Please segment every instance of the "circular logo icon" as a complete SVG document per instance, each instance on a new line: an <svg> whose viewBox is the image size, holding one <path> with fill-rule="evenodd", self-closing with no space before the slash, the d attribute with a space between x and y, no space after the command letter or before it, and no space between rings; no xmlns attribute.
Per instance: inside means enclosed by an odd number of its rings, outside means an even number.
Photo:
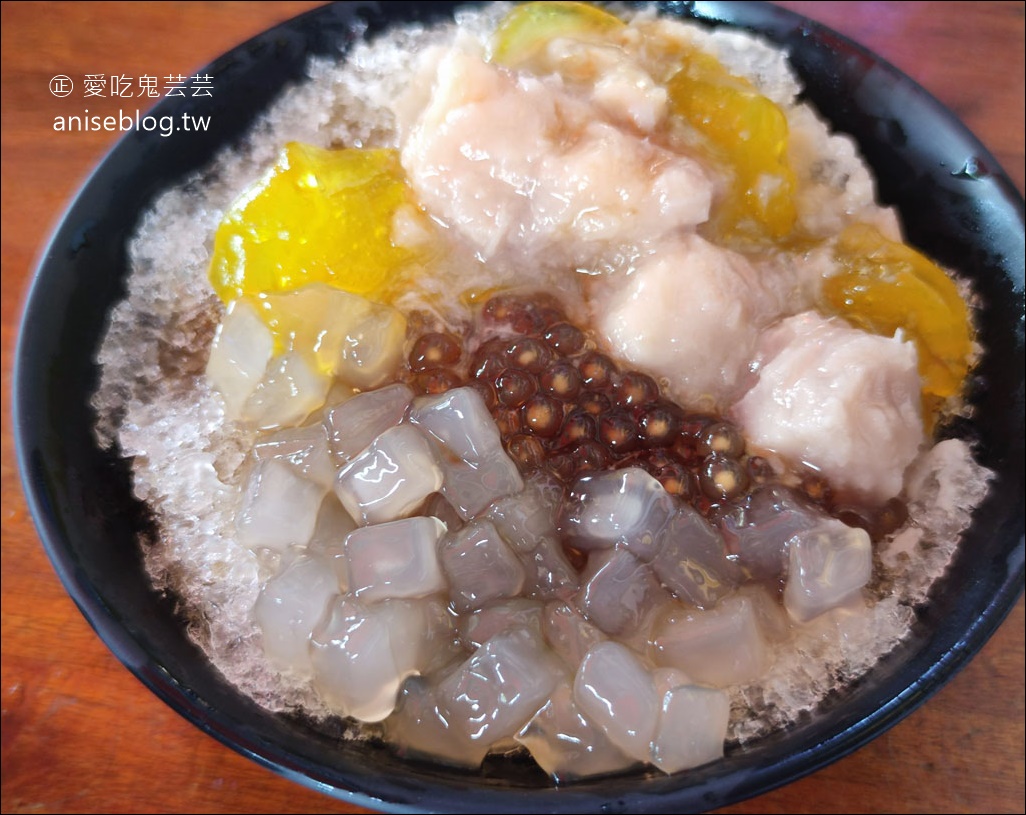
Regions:
<svg viewBox="0 0 1026 815"><path fill-rule="evenodd" d="M72 80L67 75L56 75L50 80L49 87L51 94L57 97L65 97L71 94L74 86Z"/></svg>

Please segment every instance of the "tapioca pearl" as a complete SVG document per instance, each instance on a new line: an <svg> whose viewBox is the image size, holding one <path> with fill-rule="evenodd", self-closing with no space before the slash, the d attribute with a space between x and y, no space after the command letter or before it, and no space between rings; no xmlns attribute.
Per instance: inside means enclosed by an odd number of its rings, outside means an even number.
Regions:
<svg viewBox="0 0 1026 815"><path fill-rule="evenodd" d="M520 410L517 408L508 408L500 405L495 410L494 417L497 428L502 438L507 439L522 432L522 422Z"/></svg>
<svg viewBox="0 0 1026 815"><path fill-rule="evenodd" d="M503 339L493 338L483 343L476 349L471 357L469 369L469 376L475 379L481 379L494 380L506 367L505 351L507 350L507 344Z"/></svg>
<svg viewBox="0 0 1026 815"><path fill-rule="evenodd" d="M674 404L664 400L660 400L643 406L638 417L638 425L639 439L642 446L647 448L664 447L672 445L680 436L683 423L683 410Z"/></svg>
<svg viewBox="0 0 1026 815"><path fill-rule="evenodd" d="M435 369L421 371L415 375L412 382L414 390L421 394L436 395L441 394L458 387L462 384L459 375L454 371L447 369Z"/></svg>
<svg viewBox="0 0 1026 815"><path fill-rule="evenodd" d="M534 374L540 374L547 368L552 358L552 352L544 342L533 337L520 337L511 343L506 352L506 359L508 367L527 371Z"/></svg>
<svg viewBox="0 0 1026 815"><path fill-rule="evenodd" d="M695 492L694 477L690 470L680 462L673 461L660 468L654 475L666 491L671 495L687 500L691 498Z"/></svg>
<svg viewBox="0 0 1026 815"><path fill-rule="evenodd" d="M570 411L564 419L562 428L555 445L560 448L574 447L578 442L585 440L597 440L598 427L597 418L581 408L577 408Z"/></svg>
<svg viewBox="0 0 1026 815"><path fill-rule="evenodd" d="M572 449L571 454L575 462L577 474L600 471L607 468L611 462L611 457L607 449L601 444L595 441L585 440L580 442Z"/></svg>
<svg viewBox="0 0 1026 815"><path fill-rule="evenodd" d="M699 449L707 454L715 453L733 458L738 458L743 454L745 447L745 442L738 428L729 422L714 422L706 426L699 437Z"/></svg>
<svg viewBox="0 0 1026 815"><path fill-rule="evenodd" d="M525 473L542 467L546 459L546 451L543 444L537 437L521 433L511 437L505 446L510 456Z"/></svg>
<svg viewBox="0 0 1026 815"><path fill-rule="evenodd" d="M587 413L592 416L597 417L608 411L612 405L610 399L605 394L594 391L588 391L581 394L577 400L578 407Z"/></svg>
<svg viewBox="0 0 1026 815"><path fill-rule="evenodd" d="M865 530L874 541L880 540L900 528L908 520L908 509L906 504L898 498L893 498L882 506L874 509L858 506L845 506L835 507L832 512L833 516L847 525Z"/></svg>
<svg viewBox="0 0 1026 815"><path fill-rule="evenodd" d="M615 396L617 403L627 407L637 407L653 401L659 397L659 386L653 378L645 374L635 371L628 371L622 375L616 387Z"/></svg>
<svg viewBox="0 0 1026 815"><path fill-rule="evenodd" d="M504 294L492 297L482 308L482 320L485 324L500 327L508 327L518 334L530 334L541 331L544 327L543 317L539 313L535 305L520 295Z"/></svg>
<svg viewBox="0 0 1026 815"><path fill-rule="evenodd" d="M559 322L549 326L543 334L543 338L550 347L561 355L569 357L578 354L585 348L587 339L583 331L567 322Z"/></svg>
<svg viewBox="0 0 1026 815"><path fill-rule="evenodd" d="M748 476L745 467L736 459L714 453L706 457L699 474L699 483L703 493L713 501L731 500L743 494L748 488Z"/></svg>
<svg viewBox="0 0 1026 815"><path fill-rule="evenodd" d="M631 414L624 409L614 408L599 417L599 440L616 456L621 456L634 450L639 446L638 427Z"/></svg>
<svg viewBox="0 0 1026 815"><path fill-rule="evenodd" d="M747 460L746 465L748 472L750 483L754 485L760 485L769 483L776 480L777 476L770 462L764 456L750 456Z"/></svg>
<svg viewBox="0 0 1026 815"><path fill-rule="evenodd" d="M580 393L583 382L580 372L570 361L562 360L552 364L540 375L539 382L542 389L547 393L564 400L572 400Z"/></svg>
<svg viewBox="0 0 1026 815"><path fill-rule="evenodd" d="M610 390L615 386L618 370L614 362L606 355L599 352L589 352L582 357L578 365L584 383L590 390Z"/></svg>
<svg viewBox="0 0 1026 815"><path fill-rule="evenodd" d="M419 337L414 344L409 356L410 369L415 372L421 372L432 369L449 367L457 363L462 355L462 344L450 334L439 332L429 332Z"/></svg>
<svg viewBox="0 0 1026 815"><path fill-rule="evenodd" d="M484 379L472 379L467 385L477 391L488 410L492 411L496 408L498 401L494 385L491 381Z"/></svg>
<svg viewBox="0 0 1026 815"><path fill-rule="evenodd" d="M527 400L522 409L522 423L525 429L537 436L550 439L560 432L564 417L563 403L548 395L541 393L536 393Z"/></svg>
<svg viewBox="0 0 1026 815"><path fill-rule="evenodd" d="M525 371L514 369L506 369L495 380L495 385L498 403L506 407L521 407L537 390L537 383L533 376Z"/></svg>

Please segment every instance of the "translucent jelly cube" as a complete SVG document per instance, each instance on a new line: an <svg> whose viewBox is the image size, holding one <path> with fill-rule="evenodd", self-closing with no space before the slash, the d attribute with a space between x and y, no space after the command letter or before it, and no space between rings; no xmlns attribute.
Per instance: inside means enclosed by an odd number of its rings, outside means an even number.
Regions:
<svg viewBox="0 0 1026 815"><path fill-rule="evenodd" d="M517 628L498 635L490 640L451 674L439 683L437 701L451 727L467 739L488 746L517 733L547 700L552 690L564 675L561 664L545 645L540 636L526 628Z"/></svg>
<svg viewBox="0 0 1026 815"><path fill-rule="evenodd" d="M637 628L644 616L658 604L670 599L649 566L641 562L625 548L618 548L594 552L589 557L587 567L582 577L582 586L575 599L577 607L587 619L607 634L616 635L631 633Z"/></svg>
<svg viewBox="0 0 1026 815"><path fill-rule="evenodd" d="M390 428L400 424L413 397L413 393L408 386L401 383L362 393L325 411L325 429L330 442L330 449L337 466L343 466L362 452L380 435Z"/></svg>
<svg viewBox="0 0 1026 815"><path fill-rule="evenodd" d="M636 653L620 643L610 640L596 644L584 658L574 680L573 701L606 735L624 754L638 761L650 761L651 742L655 734L660 711L660 701L650 674Z"/></svg>
<svg viewBox="0 0 1026 815"><path fill-rule="evenodd" d="M539 765L560 784L582 778L621 771L633 766L637 763L614 745L600 728L583 715L574 702L571 685L567 682L556 687L549 700L516 736L516 741L526 747Z"/></svg>
<svg viewBox="0 0 1026 815"><path fill-rule="evenodd" d="M733 590L741 581L741 572L736 563L728 559L723 539L719 532L711 526L690 506L682 505L658 538L658 547L651 561L651 567L663 584L680 598L702 608L710 608L721 598Z"/></svg>
<svg viewBox="0 0 1026 815"><path fill-rule="evenodd" d="M244 405L262 379L274 352L274 339L270 330L261 318L254 303L248 297L231 302L215 335L207 365L206 373L211 385L222 395L228 419L236 420L241 419Z"/></svg>
<svg viewBox="0 0 1026 815"><path fill-rule="evenodd" d="M570 494L559 527L572 541L574 546L583 550L611 547L619 541L625 542L635 553L647 560L659 534L672 516L676 508L674 501L655 478L639 468L628 468L578 480Z"/></svg>
<svg viewBox="0 0 1026 815"><path fill-rule="evenodd" d="M295 425L302 422L323 405L331 384L331 378L311 365L302 353L288 352L271 361L263 378L247 400L242 411L243 419L263 429Z"/></svg>
<svg viewBox="0 0 1026 815"><path fill-rule="evenodd" d="M380 722L394 710L399 689L404 679L419 672L423 653L423 645L433 613L426 601L390 600L369 604L349 596L341 596L332 601L327 614L314 629L311 639L311 661L315 686L325 702L338 712L366 722Z"/></svg>
<svg viewBox="0 0 1026 815"><path fill-rule="evenodd" d="M236 523L239 542L252 549L267 548L284 554L291 545L305 545L313 534L319 508L325 493L324 488L300 476L290 464L276 459L268 459L256 462L249 475Z"/></svg>
<svg viewBox="0 0 1026 815"><path fill-rule="evenodd" d="M419 397L412 403L410 420L432 437L440 447L439 459L445 475L442 492L463 519L467 520L481 513L495 500L520 491L523 487L523 481L516 465L503 449L498 431L488 410L477 391L463 386L436 396Z"/></svg>
<svg viewBox="0 0 1026 815"><path fill-rule="evenodd" d="M843 605L856 596L869 580L872 570L872 549L870 537L864 530L850 527L835 519L826 519L818 525L795 536L790 542L789 569L784 594L784 605L791 617L800 622L805 622L830 609Z"/></svg>
<svg viewBox="0 0 1026 815"><path fill-rule="evenodd" d="M326 490L332 489L337 474L337 470L329 449L327 431L320 422L308 426L283 429L260 439L253 448L253 452L257 459L276 458L292 465L302 476L319 484Z"/></svg>
<svg viewBox="0 0 1026 815"><path fill-rule="evenodd" d="M683 685L668 690L662 697L660 716L652 746L652 762L665 773L669 774L699 766L722 757L730 713L730 699L725 691L693 685Z"/></svg>
<svg viewBox="0 0 1026 815"><path fill-rule="evenodd" d="M445 530L444 524L433 517L421 516L360 528L350 533L345 542L345 552L348 565L349 589L359 599L369 602L390 598L410 598L423 597L445 590L446 584L439 561L437 545Z"/></svg>
<svg viewBox="0 0 1026 815"><path fill-rule="evenodd" d="M538 634L542 634L543 605L541 601L521 597L493 602L467 615L461 616L459 630L461 640L470 647L477 648L499 633L517 627L529 628Z"/></svg>
<svg viewBox="0 0 1026 815"><path fill-rule="evenodd" d="M469 523L458 531L447 536L440 548L439 557L450 587L450 595L455 608L460 613L480 608L490 601L518 595L523 587L525 578L524 571L517 556L503 539L490 521L481 519Z"/></svg>
<svg viewBox="0 0 1026 815"><path fill-rule="evenodd" d="M598 628L587 621L577 609L566 603L559 601L552 601L546 604L543 621L543 633L555 652L566 661L571 670L576 671L587 652L597 643L607 639L606 635Z"/></svg>
<svg viewBox="0 0 1026 815"><path fill-rule="evenodd" d="M383 523L404 517L415 511L430 494L442 487L442 473L434 453L425 437L414 426L403 424L385 431L364 451L339 472L335 487L338 497L349 514L363 524Z"/></svg>
<svg viewBox="0 0 1026 815"><path fill-rule="evenodd" d="M340 588L334 568L329 558L316 556L300 556L265 584L254 606L253 613L255 621L262 631L264 653L279 670L290 671L300 676L309 676L312 671L309 652L309 643L312 631L325 614L330 600L339 595Z"/></svg>
<svg viewBox="0 0 1026 815"><path fill-rule="evenodd" d="M769 658L769 648L759 628L753 604L746 597L731 597L722 601L712 610L693 609L680 605L673 606L653 627L653 655L659 665L678 668L697 682L721 688L755 679L766 668Z"/></svg>

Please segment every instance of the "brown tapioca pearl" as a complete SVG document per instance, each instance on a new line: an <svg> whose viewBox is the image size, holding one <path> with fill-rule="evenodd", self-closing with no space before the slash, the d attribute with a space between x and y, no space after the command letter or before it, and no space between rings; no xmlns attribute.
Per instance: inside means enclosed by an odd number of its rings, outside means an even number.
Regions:
<svg viewBox="0 0 1026 815"><path fill-rule="evenodd" d="M584 349L586 342L585 334L578 328L567 322L558 322L549 326L543 334L543 338L549 346L562 355L567 356L572 356L580 352Z"/></svg>
<svg viewBox="0 0 1026 815"><path fill-rule="evenodd" d="M706 414L686 413L682 417L681 434L686 437L698 440L706 428L717 421L716 417L713 417Z"/></svg>
<svg viewBox="0 0 1026 815"><path fill-rule="evenodd" d="M516 408L508 408L500 405L496 409L494 413L494 417L496 425L503 439L508 439L522 432L522 425L520 411Z"/></svg>
<svg viewBox="0 0 1026 815"><path fill-rule="evenodd" d="M498 403L507 407L518 407L524 404L537 390L537 385L535 380L528 372L515 369L506 369L494 380Z"/></svg>
<svg viewBox="0 0 1026 815"><path fill-rule="evenodd" d="M545 392L564 400L574 399L580 392L582 385L582 378L576 367L570 361L562 360L550 365L540 376L539 383Z"/></svg>
<svg viewBox="0 0 1026 815"><path fill-rule="evenodd" d="M609 399L605 394L593 391L586 391L580 395L577 401L578 407L593 416L597 417L609 410L611 407L611 403Z"/></svg>
<svg viewBox="0 0 1026 815"><path fill-rule="evenodd" d="M738 460L714 453L707 456L699 473L699 484L703 493L714 501L732 500L742 495L748 489L748 480L747 471Z"/></svg>
<svg viewBox="0 0 1026 815"><path fill-rule="evenodd" d="M609 466L611 458L606 448L597 442L588 440L580 441L572 450L571 455L575 464L577 474L599 471L605 469Z"/></svg>
<svg viewBox="0 0 1026 815"><path fill-rule="evenodd" d="M765 484L776 479L776 474L771 464L765 457L759 456L752 456L747 459L746 465L751 483L756 484Z"/></svg>
<svg viewBox="0 0 1026 815"><path fill-rule="evenodd" d="M531 373L538 374L545 370L551 361L552 353L546 344L540 340L532 337L522 337L513 341L509 346L506 352L506 358L508 367L525 370Z"/></svg>
<svg viewBox="0 0 1026 815"><path fill-rule="evenodd" d="M659 386L653 378L645 374L635 371L629 371L622 374L616 388L615 398L618 403L628 407L637 407L653 401L659 397Z"/></svg>
<svg viewBox="0 0 1026 815"><path fill-rule="evenodd" d="M745 445L743 437L737 427L730 423L721 421L711 423L704 428L699 437L699 449L707 454L714 453L734 458L738 458L743 454Z"/></svg>
<svg viewBox="0 0 1026 815"><path fill-rule="evenodd" d="M458 362L462 354L462 345L456 338L449 334L438 332L431 332L421 335L414 344L409 356L410 369L416 372L421 372L426 370L451 366Z"/></svg>
<svg viewBox="0 0 1026 815"><path fill-rule="evenodd" d="M671 446L680 436L683 419L683 412L678 406L666 401L659 401L642 407L638 419L639 438L642 446L651 448Z"/></svg>
<svg viewBox="0 0 1026 815"><path fill-rule="evenodd" d="M493 411L496 407L498 403L497 397L494 386L491 381L484 379L472 379L466 384L471 388L478 392L488 410Z"/></svg>
<svg viewBox="0 0 1026 815"><path fill-rule="evenodd" d="M671 462L657 470L653 475L668 493L686 500L690 499L695 491L694 478L690 471L682 464L678 462Z"/></svg>
<svg viewBox="0 0 1026 815"><path fill-rule="evenodd" d="M593 440L597 439L598 426L596 418L581 408L577 408L569 412L564 419L562 428L556 443L558 448L567 448L575 446L579 442L585 440Z"/></svg>
<svg viewBox="0 0 1026 815"><path fill-rule="evenodd" d="M554 398L543 393L536 393L527 400L522 409L522 424L525 429L538 436L545 438L551 438L560 432L564 420L563 404Z"/></svg>
<svg viewBox="0 0 1026 815"><path fill-rule="evenodd" d="M618 370L615 364L608 356L599 352L588 352L579 360L578 367L585 385L592 390L610 390L615 386Z"/></svg>
<svg viewBox="0 0 1026 815"><path fill-rule="evenodd" d="M841 521L850 526L864 529L874 541L880 540L897 530L908 520L908 507L899 499L893 498L881 507L872 509L863 507L847 506L835 508L832 514Z"/></svg>
<svg viewBox="0 0 1026 815"><path fill-rule="evenodd" d="M672 451L675 456L688 467L696 471L701 465L705 458L706 454L699 449L699 443L696 437L682 434L680 434L671 446Z"/></svg>
<svg viewBox="0 0 1026 815"><path fill-rule="evenodd" d="M506 294L492 296L484 305L482 309L482 321L486 324L496 326L508 326L518 333L528 334L541 328L540 321L535 308L529 301L518 295Z"/></svg>
<svg viewBox="0 0 1026 815"><path fill-rule="evenodd" d="M566 315L562 308L557 304L553 302L545 302L536 305L536 314L544 332L547 333L550 328L555 325L566 321Z"/></svg>
<svg viewBox="0 0 1026 815"><path fill-rule="evenodd" d="M800 486L802 491L811 499L817 503L824 505L829 504L833 497L832 490L826 479L821 475L817 473L807 473L802 477Z"/></svg>
<svg viewBox="0 0 1026 815"><path fill-rule="evenodd" d="M631 414L627 410L614 408L599 417L599 439L614 455L621 456L636 449L639 445L638 428Z"/></svg>
<svg viewBox="0 0 1026 815"><path fill-rule="evenodd" d="M469 371L469 376L476 379L485 379L494 380L506 367L505 353L508 345L505 340L498 338L492 338L481 344L474 352L471 357Z"/></svg>
<svg viewBox="0 0 1026 815"><path fill-rule="evenodd" d="M506 444L507 452L523 472L528 472L539 468L544 464L546 457L546 452L542 443L538 438L524 434L518 434L511 437Z"/></svg>
<svg viewBox="0 0 1026 815"><path fill-rule="evenodd" d="M415 375L412 383L415 390L422 394L434 395L441 394L458 387L462 384L459 376L454 371L447 369L434 369L420 372Z"/></svg>
<svg viewBox="0 0 1026 815"><path fill-rule="evenodd" d="M545 469L557 478L561 483L568 484L573 480L576 474L576 464L572 452L568 451L553 453L548 456L545 461Z"/></svg>

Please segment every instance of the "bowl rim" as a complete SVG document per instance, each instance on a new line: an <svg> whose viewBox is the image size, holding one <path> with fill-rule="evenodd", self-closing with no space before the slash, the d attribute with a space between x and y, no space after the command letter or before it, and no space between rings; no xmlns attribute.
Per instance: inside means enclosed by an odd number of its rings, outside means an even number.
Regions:
<svg viewBox="0 0 1026 815"><path fill-rule="evenodd" d="M25 300L14 354L12 415L17 459L24 494L44 548L62 584L88 622L114 654L153 693L189 721L230 748L299 783L341 799L386 811L430 811L404 801L386 799L377 787L360 790L339 787L336 778L319 777L301 760L291 762L277 754L258 736L240 736L242 723L223 718L214 706L192 694L158 663L97 591L65 544L61 517L43 473L34 459L46 430L40 423L39 385L31 338L47 307L47 268L71 238L74 212L84 192L101 180L130 136L126 135L112 148L76 192L53 232L37 265ZM774 789L809 774L855 750L896 724L928 699L969 661L1001 624L1024 591L1022 512L1020 497L1018 544L1011 549L1007 578L971 625L917 678L865 716L858 716L828 737L770 767L751 767L726 790L715 775L702 784L680 787L664 782L663 787L685 793L684 805L701 801L703 806L723 806ZM780 7L764 3L712 2L690 4L690 10L701 21L736 25L739 15L747 21L742 27L774 30L800 28L804 37L828 36L910 89L952 130L975 145L975 151L994 169L1000 165L956 117L913 80L882 59L830 29ZM554 811L586 811L598 801L582 784L580 796L571 787L523 790L522 805L532 807L542 804ZM624 784L616 802L624 811L680 811L681 800L652 802L650 794ZM257 35L228 53L265 43L282 32L293 31L300 20L315 21L334 13L331 5L311 10ZM477 789L460 804L468 811L488 811L509 803L509 791ZM992 177L1012 210L1017 210L1019 231L1023 230L1024 199L999 168ZM427 797L424 801L442 812L451 789L441 789L441 797ZM408 11L412 3L377 3L390 12ZM174 106L162 103L151 112L156 115ZM456 6L469 4L455 2L431 5ZM660 7L680 5L657 3Z"/></svg>

